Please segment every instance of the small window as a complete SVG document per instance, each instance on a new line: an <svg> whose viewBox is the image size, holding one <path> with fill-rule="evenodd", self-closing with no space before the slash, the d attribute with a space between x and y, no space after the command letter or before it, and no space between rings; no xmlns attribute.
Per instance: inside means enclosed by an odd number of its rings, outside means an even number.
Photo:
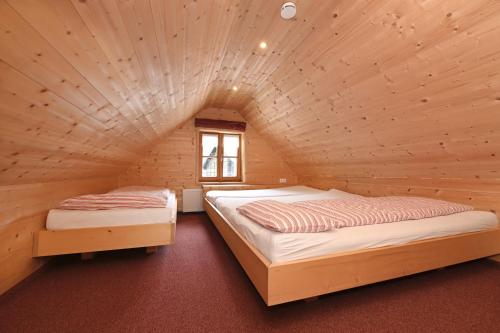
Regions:
<svg viewBox="0 0 500 333"><path fill-rule="evenodd" d="M241 134L210 132L200 132L200 154L199 159L200 181L241 181Z"/></svg>

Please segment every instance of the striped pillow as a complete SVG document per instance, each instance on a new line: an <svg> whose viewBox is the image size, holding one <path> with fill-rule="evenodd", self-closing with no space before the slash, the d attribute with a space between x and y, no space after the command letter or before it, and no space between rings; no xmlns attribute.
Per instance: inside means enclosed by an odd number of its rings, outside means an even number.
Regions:
<svg viewBox="0 0 500 333"><path fill-rule="evenodd" d="M116 209L139 208L165 208L167 204L167 198L160 192L124 192L122 193L114 193L96 194L84 195L68 199L60 203L58 209L71 210L99 210Z"/></svg>
<svg viewBox="0 0 500 333"><path fill-rule="evenodd" d="M334 224L332 218L321 214L317 214L313 211L272 200L259 200L241 206L237 208L238 212L266 228L274 231L286 233L304 233L321 232L330 230Z"/></svg>

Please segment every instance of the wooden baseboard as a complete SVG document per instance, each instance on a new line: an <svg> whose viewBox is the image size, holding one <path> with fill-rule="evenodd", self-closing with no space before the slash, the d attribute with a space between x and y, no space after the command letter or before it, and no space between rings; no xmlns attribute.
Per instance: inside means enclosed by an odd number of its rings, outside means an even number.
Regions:
<svg viewBox="0 0 500 333"><path fill-rule="evenodd" d="M319 296L312 296L314 297L309 297L302 300L308 303L309 302L313 302L319 300Z"/></svg>
<svg viewBox="0 0 500 333"><path fill-rule="evenodd" d="M497 255L493 256L491 256L487 259L500 263L500 254Z"/></svg>
<svg viewBox="0 0 500 333"><path fill-rule="evenodd" d="M145 248L147 254L149 254L156 253L158 249L158 246L150 246Z"/></svg>

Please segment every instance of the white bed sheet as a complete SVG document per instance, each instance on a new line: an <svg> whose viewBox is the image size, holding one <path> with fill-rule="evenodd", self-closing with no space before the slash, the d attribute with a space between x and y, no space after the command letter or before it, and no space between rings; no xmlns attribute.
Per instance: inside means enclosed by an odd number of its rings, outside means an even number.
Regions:
<svg viewBox="0 0 500 333"><path fill-rule="evenodd" d="M50 210L46 222L46 228L49 230L62 230L101 227L108 227L147 224L166 223L176 223L177 205L175 193L168 193L167 206L163 208L122 209L100 210L94 211L72 210L66 210L54 209Z"/></svg>
<svg viewBox="0 0 500 333"><path fill-rule="evenodd" d="M230 198L251 198L255 199L260 198L288 196L292 196L308 194L316 194L326 192L324 191L305 186L291 186L289 187L275 188L269 189L247 190L216 190L210 191L206 193L206 198L212 203L216 205L219 199Z"/></svg>
<svg viewBox="0 0 500 333"><path fill-rule="evenodd" d="M306 194L302 194L275 196L244 197L244 193L233 197L225 195L211 196L215 205L233 226L272 263L276 263L319 256L339 252L403 244L414 241L496 228L499 221L494 213L481 211L472 211L449 215L424 219L337 229L331 231L319 233L280 233L269 230L253 222L237 212L236 208L246 203L262 199L270 199L282 202L293 202L307 200L330 199L336 199L352 195L338 190L322 191L312 193L308 190Z"/></svg>

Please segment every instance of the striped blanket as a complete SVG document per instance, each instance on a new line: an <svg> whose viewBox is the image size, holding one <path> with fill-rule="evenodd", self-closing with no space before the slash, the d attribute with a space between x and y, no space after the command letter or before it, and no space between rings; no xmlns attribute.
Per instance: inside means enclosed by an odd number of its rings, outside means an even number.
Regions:
<svg viewBox="0 0 500 333"><path fill-rule="evenodd" d="M244 205L237 208L240 213L245 216L267 228L275 231L287 233L300 232L320 232L330 230L334 222L332 218L325 215L315 213L307 208L295 207L289 204L282 203L274 200L258 200Z"/></svg>
<svg viewBox="0 0 500 333"><path fill-rule="evenodd" d="M102 210L113 209L136 208L165 208L167 204L167 198L162 191L141 191L137 192L114 192L102 194L96 194L84 195L68 199L60 203L58 209L71 210Z"/></svg>
<svg viewBox="0 0 500 333"><path fill-rule="evenodd" d="M238 207L238 211L255 222L274 231L285 232L320 232L338 228L421 219L452 214L472 210L473 207L465 205L438 200L418 197L401 197L397 196L387 197L371 197L354 196L346 199L303 201L290 204L281 203L271 200L257 201Z"/></svg>

